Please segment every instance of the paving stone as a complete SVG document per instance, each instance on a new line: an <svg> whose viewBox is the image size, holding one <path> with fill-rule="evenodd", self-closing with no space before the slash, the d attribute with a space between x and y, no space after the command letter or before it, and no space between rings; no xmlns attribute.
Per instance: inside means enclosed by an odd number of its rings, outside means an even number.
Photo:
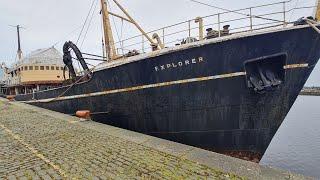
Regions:
<svg viewBox="0 0 320 180"><path fill-rule="evenodd" d="M6 104L3 99L0 99L0 134L0 177L4 177L13 179L17 177L32 179L125 179L236 179L242 179L242 177L224 172L186 159L183 159L178 155L185 150L174 149L174 151L157 149L142 143L138 138L140 137L149 141L151 137L145 138L143 135L131 132L126 135L134 135L134 139L120 137L120 134L125 134L127 130L118 130L112 129L108 126L93 122L78 122L78 118L68 116L53 112L15 103ZM167 146L173 144L166 142ZM177 151L177 156L172 153ZM182 145L178 147L186 147Z"/></svg>

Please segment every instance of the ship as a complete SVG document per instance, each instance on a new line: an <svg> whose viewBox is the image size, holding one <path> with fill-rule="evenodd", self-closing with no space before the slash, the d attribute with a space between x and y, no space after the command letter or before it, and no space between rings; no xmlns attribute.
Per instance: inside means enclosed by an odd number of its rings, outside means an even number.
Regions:
<svg viewBox="0 0 320 180"><path fill-rule="evenodd" d="M35 91L39 91L44 90L51 89L55 87L61 87L64 81L64 74L63 76L64 68L64 63L61 61L62 57L61 53L53 47L38 49L32 52L25 57L20 60L16 63L14 63L12 67L8 67L4 66L5 73L4 82L5 86L4 87L7 95L29 94Z"/></svg>
<svg viewBox="0 0 320 180"><path fill-rule="evenodd" d="M184 32L188 33L183 39L171 46L165 42L165 33L145 32L117 0L112 0L124 15L115 14L108 10L108 5L105 1L101 0L101 13L104 30L104 55L97 55L81 52L74 42L67 41L63 48L64 55L63 60L70 73L71 83L57 88L16 95L15 100L66 114L75 115L78 110L88 110L95 121L181 143L206 149L211 149L218 152L250 152L263 155L275 134L285 118L318 61L320 57L320 38L317 20L319 16L318 8L314 17L302 18L293 22L288 22L285 15L289 10L274 12L285 16L281 20L263 15L256 15L252 13L253 7L248 8L248 13L243 13L243 10L228 11L204 17L199 17L175 25L186 24L188 28ZM117 50L113 37L110 19L110 15L134 25L142 33L135 38L142 39L142 50L133 49L121 54ZM236 14L248 20L248 25L238 31L230 26L231 20L225 22L220 16L228 16ZM85 63L89 56L105 61L91 68ZM76 73L72 62L76 60L80 61L84 72L80 75ZM218 18L214 28L205 24L206 18ZM269 21L262 26L253 24L255 19ZM272 9L271 6L287 4L286 1L262 6ZM161 28L157 32L163 32L174 25ZM192 23L196 23L196 28L190 27ZM195 30L198 34L192 37ZM120 44L123 50L123 40Z"/></svg>
<svg viewBox="0 0 320 180"><path fill-rule="evenodd" d="M6 92L5 83L4 76L4 72L2 68L0 68L0 97L5 97Z"/></svg>
<svg viewBox="0 0 320 180"><path fill-rule="evenodd" d="M8 66L3 62L0 67L0 94L5 95L9 97L13 97L20 94L29 94L36 91L40 91L62 86L65 79L69 78L67 68L66 70L62 61L63 56L55 47L43 48L35 50L25 56L23 54L21 46L21 42L20 31L22 27L19 25L13 26L17 31L17 48L16 61Z"/></svg>

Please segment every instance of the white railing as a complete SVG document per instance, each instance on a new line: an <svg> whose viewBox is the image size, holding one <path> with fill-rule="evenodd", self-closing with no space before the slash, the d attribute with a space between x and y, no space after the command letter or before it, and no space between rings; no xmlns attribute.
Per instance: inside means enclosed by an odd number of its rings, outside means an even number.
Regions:
<svg viewBox="0 0 320 180"><path fill-rule="evenodd" d="M193 19L182 22L154 30L146 33L151 37L154 33L158 34L162 42L165 47L179 46L184 38L192 37L198 40L201 39L200 34L200 30L204 35L204 39L206 39L206 34L204 31L208 28L212 28L216 32L218 32L218 37L222 36L222 27L226 25L230 25L228 32L232 34L269 28L285 26L291 23L287 21L289 12L305 9L312 9L316 6L294 7L296 8L287 9L287 4L292 1L285 1L281 2L268 4L231 11L228 11L211 15L200 17L203 22L203 27L200 27L198 18ZM127 53L131 50L136 50L140 53L144 53L152 51L150 43L142 34L119 41L115 43L118 55L123 55ZM264 14L259 14L259 12L263 12L260 10L263 9Z"/></svg>

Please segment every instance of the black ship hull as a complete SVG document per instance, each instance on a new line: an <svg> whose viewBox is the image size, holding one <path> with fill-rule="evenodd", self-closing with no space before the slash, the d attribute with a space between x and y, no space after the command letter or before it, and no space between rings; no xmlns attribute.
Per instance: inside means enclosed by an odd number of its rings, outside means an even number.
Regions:
<svg viewBox="0 0 320 180"><path fill-rule="evenodd" d="M17 96L16 100L25 102L41 107L68 114L74 114L78 110L91 110L94 120L115 126L195 146L222 151L250 151L263 154L292 106L320 57L320 41L319 36L310 26L302 26L267 32L235 36L195 43L164 50L155 54L132 57L122 62L113 62L98 68L89 81L78 84L70 88L66 87L30 94ZM258 64L252 63L252 67L276 69L274 71L281 83L258 90L248 86L251 74L255 74L251 67L251 62L258 62ZM285 64L279 63L273 67L279 60ZM280 78L282 70L284 77ZM252 77L259 77L259 75L252 75Z"/></svg>

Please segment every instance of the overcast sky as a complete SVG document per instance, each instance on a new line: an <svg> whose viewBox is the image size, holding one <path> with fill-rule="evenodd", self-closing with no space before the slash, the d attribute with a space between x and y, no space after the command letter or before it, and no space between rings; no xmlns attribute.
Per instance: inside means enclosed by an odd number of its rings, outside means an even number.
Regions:
<svg viewBox="0 0 320 180"><path fill-rule="evenodd" d="M99 54L102 52L101 43L102 32L101 29L101 19L99 13L100 5L99 0L5 0L0 0L0 62L5 62L10 65L16 58L17 44L16 29L9 26L19 24L25 28L21 30L22 50L25 56L32 51L41 48L47 48L54 45L60 52L64 42L68 40L77 41L82 26L91 6L92 2L96 1L96 5L91 24L86 37L82 46L83 36L78 43L82 51ZM203 16L220 12L219 10L192 2L189 0L162 0L158 1L152 0L118 0L129 12L142 27L147 31L155 29L199 16ZM233 10L264 4L275 2L279 2L279 0L247 0L243 1L235 0L198 0L202 2ZM123 38L134 35L138 32L128 24L124 23L122 27L121 21L112 19L112 24L117 26L118 34ZM296 11L287 15L287 19L294 20L302 16L307 16L312 14L312 9ZM292 0L288 7L289 8L297 6L313 6L316 0ZM310 84L320 83L320 67L316 71L311 79ZM258 10L255 14L261 14L265 12L269 12L270 8ZM119 12L112 3L111 6L111 11L115 12ZM114 33L117 41L116 31L114 28ZM121 26L123 30L121 34Z"/></svg>

